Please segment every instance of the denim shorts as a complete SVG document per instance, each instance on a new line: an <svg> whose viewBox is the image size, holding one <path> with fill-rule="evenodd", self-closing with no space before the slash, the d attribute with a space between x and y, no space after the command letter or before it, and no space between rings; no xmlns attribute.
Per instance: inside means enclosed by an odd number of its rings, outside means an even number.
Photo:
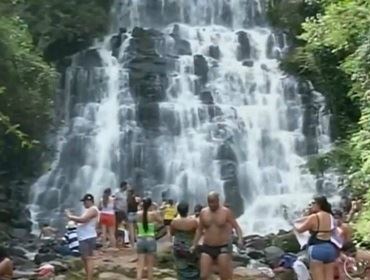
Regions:
<svg viewBox="0 0 370 280"><path fill-rule="evenodd" d="M138 254L146 254L155 253L157 250L157 246L156 239L153 237L138 237L137 239L137 243L136 245Z"/></svg>
<svg viewBox="0 0 370 280"><path fill-rule="evenodd" d="M318 244L309 246L308 250L309 260L312 261L318 261L323 263L326 264L330 263L335 262L338 256L338 250L335 246L335 245L329 242L325 242L327 243Z"/></svg>
<svg viewBox="0 0 370 280"><path fill-rule="evenodd" d="M129 212L127 217L128 223L136 223L137 221L137 213L135 212Z"/></svg>

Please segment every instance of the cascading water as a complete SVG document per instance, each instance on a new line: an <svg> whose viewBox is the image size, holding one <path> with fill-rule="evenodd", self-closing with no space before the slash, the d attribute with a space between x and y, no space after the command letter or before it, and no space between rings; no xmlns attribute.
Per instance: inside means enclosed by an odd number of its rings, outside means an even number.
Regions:
<svg viewBox="0 0 370 280"><path fill-rule="evenodd" d="M63 208L73 206L79 197L88 190L98 196L106 186L115 188L121 179L129 179L139 192L149 191L155 200L160 200L163 196L188 200L192 205L205 202L206 194L211 190L219 191L235 212L247 232L267 233L290 227L287 220L305 205L315 191L317 180L304 168L306 155L326 151L330 145L328 134L328 117L323 113L324 103L322 96L305 83L299 83L291 77L283 75L278 68L278 59L288 50L285 35L266 27L264 2L247 0L120 0L114 6L114 32L120 30L118 34L109 37L94 49L77 54L74 62L65 73L64 101L67 117L58 155L49 172L40 178L33 187L33 217L35 221L52 216L57 218Z"/></svg>

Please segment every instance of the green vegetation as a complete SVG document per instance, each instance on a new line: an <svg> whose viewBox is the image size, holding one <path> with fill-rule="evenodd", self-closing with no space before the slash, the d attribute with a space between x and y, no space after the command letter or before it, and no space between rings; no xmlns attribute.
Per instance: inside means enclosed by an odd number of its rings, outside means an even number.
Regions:
<svg viewBox="0 0 370 280"><path fill-rule="evenodd" d="M42 154L43 146L43 139L51 124L53 104L52 98L57 80L57 74L55 68L59 60L80 50L91 44L92 39L104 33L109 22L109 8L112 1L100 0L11 0L0 2L0 135L0 175L9 179L25 176L31 176L41 164L37 164Z"/></svg>
<svg viewBox="0 0 370 280"><path fill-rule="evenodd" d="M272 19L274 24L287 29L296 37L296 48L281 64L282 68L291 73L298 74L307 79L311 80L316 88L327 96L328 109L334 118L333 123L334 127L333 136L336 141L336 146L334 150L320 158L313 158L310 162L311 170L320 173L327 168L334 167L347 174L354 192L363 194L367 192L365 196L366 201L370 201L370 192L368 188L370 169L370 1L364 0L313 0L309 2L282 1L271 4L270 13L284 13L280 17L276 14ZM361 238L369 234L370 205L365 204L365 209L358 222L359 233ZM294 11L300 13L301 17L297 16ZM302 17L306 19L298 24Z"/></svg>

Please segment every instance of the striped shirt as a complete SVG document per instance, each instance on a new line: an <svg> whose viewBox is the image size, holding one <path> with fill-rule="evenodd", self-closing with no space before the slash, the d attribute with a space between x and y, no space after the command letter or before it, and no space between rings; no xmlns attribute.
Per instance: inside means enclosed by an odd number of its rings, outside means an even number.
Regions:
<svg viewBox="0 0 370 280"><path fill-rule="evenodd" d="M67 242L68 245L70 250L73 252L79 252L79 244L77 232L77 228L70 228L72 229L67 229L67 231L64 236L64 241Z"/></svg>

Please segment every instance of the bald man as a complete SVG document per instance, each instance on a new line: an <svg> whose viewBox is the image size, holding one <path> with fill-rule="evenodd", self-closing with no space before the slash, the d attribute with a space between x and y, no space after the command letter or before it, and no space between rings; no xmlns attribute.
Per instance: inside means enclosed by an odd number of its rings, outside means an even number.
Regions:
<svg viewBox="0 0 370 280"><path fill-rule="evenodd" d="M220 205L219 193L214 192L210 192L207 198L208 202L208 207L202 209L199 218L199 225L193 242L192 251L196 247L201 237L203 236L203 244L201 247L201 258L200 262L201 274L201 279L208 279L212 272L213 265L216 264L219 274L221 280L228 280L232 279L232 248L229 243L230 239L230 230L232 227L236 231L238 238L238 245L242 246L243 242L241 229L230 209Z"/></svg>

